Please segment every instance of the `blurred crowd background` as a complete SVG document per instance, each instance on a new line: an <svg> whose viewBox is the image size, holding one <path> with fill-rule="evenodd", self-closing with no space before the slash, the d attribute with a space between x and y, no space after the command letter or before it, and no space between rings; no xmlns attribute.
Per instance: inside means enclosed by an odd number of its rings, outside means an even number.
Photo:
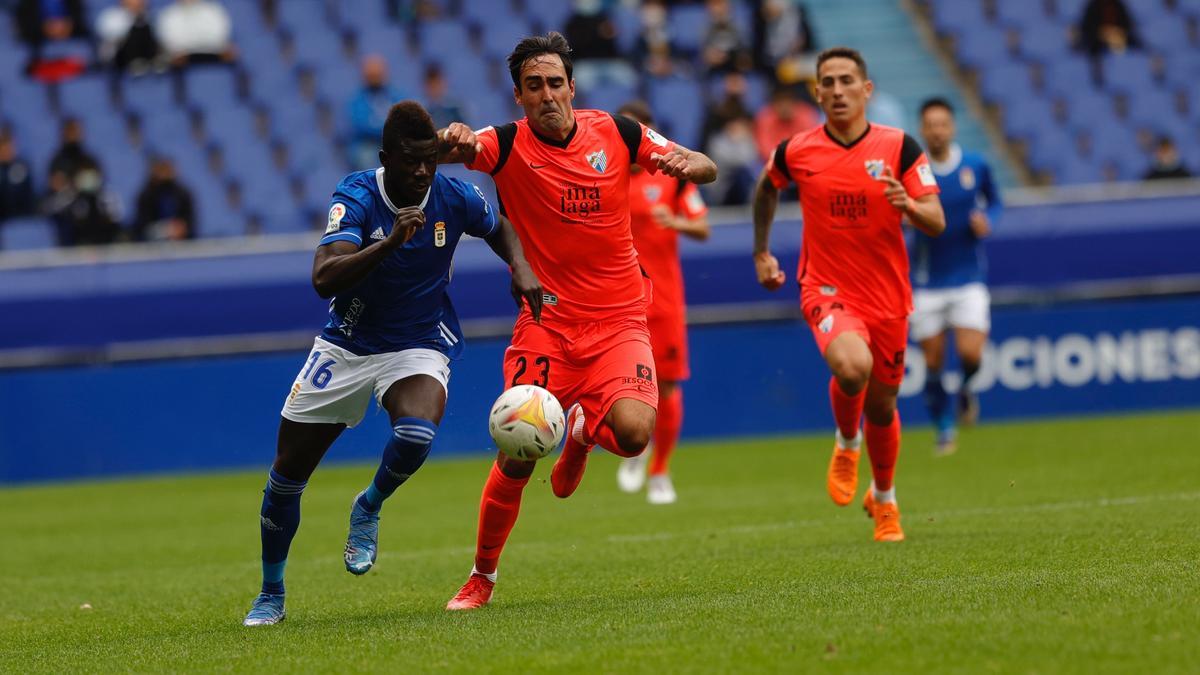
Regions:
<svg viewBox="0 0 1200 675"><path fill-rule="evenodd" d="M578 106L612 110L634 98L649 102L664 133L715 158L722 173L705 195L713 205L745 205L765 156L781 139L822 121L811 95L816 52L843 41L864 51L877 86L868 117L918 134L916 111L923 96L943 95L957 104L963 142L991 157L1003 185L1065 185L1187 177L1200 169L1200 0L714 0L685 2L596 0L0 0L0 248L10 249L305 232L322 227L328 196L345 172L374 166L382 123L391 102L412 97L426 105L440 126L459 120L478 127L519 118L504 58L520 37L550 30L562 31L574 47ZM488 179L456 166L445 170L490 187Z"/></svg>

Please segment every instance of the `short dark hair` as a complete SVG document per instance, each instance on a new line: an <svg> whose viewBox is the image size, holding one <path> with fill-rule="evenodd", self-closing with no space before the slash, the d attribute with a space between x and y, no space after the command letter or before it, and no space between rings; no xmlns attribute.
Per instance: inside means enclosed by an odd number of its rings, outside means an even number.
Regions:
<svg viewBox="0 0 1200 675"><path fill-rule="evenodd" d="M406 140L417 141L435 140L437 136L435 125L430 115L416 100L406 100L394 104L390 109L384 125L382 139L382 146L385 151L390 152L397 151L401 142Z"/></svg>
<svg viewBox="0 0 1200 675"><path fill-rule="evenodd" d="M947 99L940 97L933 97L924 101L919 108L921 118L929 110L935 108L943 108L953 116L955 112L953 105Z"/></svg>
<svg viewBox="0 0 1200 675"><path fill-rule="evenodd" d="M561 58L568 80L573 79L572 49L566 39L561 33L553 31L544 36L537 36L527 37L521 40L507 58L507 63L514 86L520 89L520 78L521 70L526 61L535 56L543 54L557 54Z"/></svg>
<svg viewBox="0 0 1200 675"><path fill-rule="evenodd" d="M633 119L647 126L654 127L654 121L653 114L649 106L646 102L634 99L624 104L617 110L617 114Z"/></svg>
<svg viewBox="0 0 1200 675"><path fill-rule="evenodd" d="M840 46L837 46L826 49L818 54L816 67L818 74L823 63L831 59L838 58L845 58L853 61L857 66L863 79L869 79L865 60L859 51L850 47Z"/></svg>

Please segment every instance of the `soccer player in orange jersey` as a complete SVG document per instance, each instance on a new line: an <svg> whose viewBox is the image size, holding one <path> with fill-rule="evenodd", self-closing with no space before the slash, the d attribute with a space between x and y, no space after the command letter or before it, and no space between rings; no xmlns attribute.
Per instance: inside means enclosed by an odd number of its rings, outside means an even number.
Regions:
<svg viewBox="0 0 1200 675"><path fill-rule="evenodd" d="M859 453L864 435L874 478L862 504L875 523L874 538L878 541L901 541L904 537L892 479L900 445L900 420L895 405L904 370L908 316L912 309L907 255L901 229L904 217L923 233L936 237L946 228L936 180L918 142L901 130L868 123L865 111L873 89L864 60L856 50L837 46L818 55L816 94L827 120L825 124L787 139L777 147L756 186L753 208L755 231L754 260L759 283L773 291L783 286L785 276L767 244L780 190L792 181L798 185L804 224L798 276L803 314L833 375L828 387L837 428L835 446L827 477L827 490L836 505L848 505L856 494ZM865 429L860 434L860 419L865 415Z"/></svg>
<svg viewBox="0 0 1200 675"><path fill-rule="evenodd" d="M678 248L679 234L702 241L709 237L710 232L704 200L695 184L660 172L655 175L634 165L630 179L629 204L634 241L641 264L653 282L653 296L647 315L659 389L657 420L650 451L634 457L624 458L618 471L618 485L625 492L638 492L645 483L650 504L670 504L676 502L676 493L669 472L669 462L678 439L683 417L683 399L680 384L689 377L684 286ZM648 127L654 127L651 111L644 102L635 101L622 106L618 112Z"/></svg>
<svg viewBox="0 0 1200 675"><path fill-rule="evenodd" d="M523 39L508 58L516 102L524 108L523 120L474 132L460 123L442 130L444 161L463 161L469 168L493 175L502 212L511 220L545 292L540 323L527 311L520 312L504 362L504 385L533 384L546 388L568 407L566 443L550 474L553 492L562 499L572 494L582 478L589 451L595 444L623 457L641 454L654 432L659 395L646 316L651 283L639 267L630 225L629 196L631 165L696 183L714 181L717 169L710 159L676 144L631 119L600 111L572 109L575 90L569 44L559 33ZM536 464L499 453L482 492L475 566L467 582L446 607L453 610L477 608L490 601L500 552L518 517L521 494Z"/></svg>

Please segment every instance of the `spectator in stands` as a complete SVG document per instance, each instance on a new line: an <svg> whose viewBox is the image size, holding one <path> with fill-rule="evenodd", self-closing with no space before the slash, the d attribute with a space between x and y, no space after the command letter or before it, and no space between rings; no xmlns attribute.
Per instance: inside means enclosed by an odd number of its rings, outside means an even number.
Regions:
<svg viewBox="0 0 1200 675"><path fill-rule="evenodd" d="M32 213L35 208L35 202L30 165L18 155L14 138L6 131L0 131L0 222L16 217Z"/></svg>
<svg viewBox="0 0 1200 675"><path fill-rule="evenodd" d="M212 0L177 0L162 10L157 21L157 35L169 59L176 66L198 63L229 62L237 57L232 41L232 22L224 6Z"/></svg>
<svg viewBox="0 0 1200 675"><path fill-rule="evenodd" d="M47 203L47 211L55 223L59 246L106 244L115 242L120 234L119 221L116 198L103 189L104 178L99 164L89 158L79 165L72 181L62 189L52 194Z"/></svg>
<svg viewBox="0 0 1200 675"><path fill-rule="evenodd" d="M711 139L705 153L721 168L716 180L706 188L711 201L719 205L739 205L748 203L758 174L762 166L755 138L753 119L748 116L737 116L726 121L724 125Z"/></svg>
<svg viewBox="0 0 1200 675"><path fill-rule="evenodd" d="M78 38L88 38L83 0L18 0L15 9L16 27L22 41L30 46L30 57L26 67L27 72L39 79L55 81L81 72L85 64L73 58L61 59L45 59L43 53L47 44Z"/></svg>
<svg viewBox="0 0 1200 675"><path fill-rule="evenodd" d="M146 0L121 0L120 4L105 8L97 18L95 31L100 43L98 52L101 62L112 65L119 70L127 70L134 74L144 73L155 67L161 51L159 43L151 23Z"/></svg>
<svg viewBox="0 0 1200 675"><path fill-rule="evenodd" d="M1142 43L1132 17L1122 0L1090 0L1086 6L1078 30L1078 39L1080 48L1094 57L1098 57L1104 53L1121 53L1130 48L1141 49Z"/></svg>
<svg viewBox="0 0 1200 675"><path fill-rule="evenodd" d="M631 87L637 84L637 74L628 62L621 59L616 40L617 31L615 22L604 8L602 0L575 0L574 7L563 32L571 46L574 63L573 75L578 87L588 90L600 85L616 85Z"/></svg>
<svg viewBox="0 0 1200 675"><path fill-rule="evenodd" d="M453 122L467 122L467 117L463 103L449 94L449 86L439 64L431 64L426 67L423 80L424 90L425 107L434 121L436 128L443 129Z"/></svg>
<svg viewBox="0 0 1200 675"><path fill-rule="evenodd" d="M99 162L83 145L83 127L77 118L67 118L63 123L61 129L61 145L50 160L48 184L51 195L67 188L73 184L78 173L86 166L98 166Z"/></svg>
<svg viewBox="0 0 1200 675"><path fill-rule="evenodd" d="M1174 179L1191 177L1191 173L1183 163L1177 148L1171 138L1163 136L1159 138L1156 144L1154 155L1154 162L1151 168L1144 176L1144 180Z"/></svg>
<svg viewBox="0 0 1200 675"><path fill-rule="evenodd" d="M165 158L157 158L152 162L147 182L138 196L136 212L131 233L135 241L175 241L195 238L195 221L194 202L191 192L177 180L174 166L170 160Z"/></svg>
<svg viewBox="0 0 1200 675"><path fill-rule="evenodd" d="M665 77L675 71L667 25L668 12L664 0L644 0L640 10L641 26L635 53L635 58L642 71L656 77Z"/></svg>
<svg viewBox="0 0 1200 675"><path fill-rule="evenodd" d="M702 44L701 55L704 66L709 74L735 71L744 72L751 70L753 63L751 53L744 37L735 22L729 0L708 0L707 9L709 16L709 24Z"/></svg>
<svg viewBox="0 0 1200 675"><path fill-rule="evenodd" d="M808 12L802 3L791 0L755 0L753 43L755 64L775 82L791 85L814 78L817 46L815 35L808 21Z"/></svg>
<svg viewBox="0 0 1200 675"><path fill-rule="evenodd" d="M821 118L816 108L800 99L794 88L781 85L774 89L769 103L758 112L755 118L755 135L761 159L765 160L772 155L779 143L795 134L820 124Z"/></svg>
<svg viewBox="0 0 1200 675"><path fill-rule="evenodd" d="M351 100L349 106L349 117L351 132L349 161L355 170L364 170L378 165L379 140L389 109L394 103L410 97L406 93L390 84L386 59L379 55L367 55L361 63L363 85Z"/></svg>
<svg viewBox="0 0 1200 675"><path fill-rule="evenodd" d="M738 118L753 118L752 114L745 102L747 84L745 76L737 72L730 72L723 77L722 82L723 87L721 97L707 108L702 129L702 144L705 154L712 155L708 151L708 145L711 138L731 120Z"/></svg>

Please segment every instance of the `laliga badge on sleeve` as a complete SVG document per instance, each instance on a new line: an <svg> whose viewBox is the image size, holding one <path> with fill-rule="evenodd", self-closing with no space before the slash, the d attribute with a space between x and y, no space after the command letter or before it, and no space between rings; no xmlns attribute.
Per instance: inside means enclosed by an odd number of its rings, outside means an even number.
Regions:
<svg viewBox="0 0 1200 675"><path fill-rule="evenodd" d="M346 212L346 207L340 203L334 203L331 208L328 215L328 224L325 234L331 234L340 230L340 224Z"/></svg>
<svg viewBox="0 0 1200 675"><path fill-rule="evenodd" d="M437 221L434 226L434 241L435 247L444 247L446 244L446 225L444 221Z"/></svg>
<svg viewBox="0 0 1200 675"><path fill-rule="evenodd" d="M917 167L917 172L921 185L928 187L933 187L937 185L936 179L929 164L922 164Z"/></svg>

